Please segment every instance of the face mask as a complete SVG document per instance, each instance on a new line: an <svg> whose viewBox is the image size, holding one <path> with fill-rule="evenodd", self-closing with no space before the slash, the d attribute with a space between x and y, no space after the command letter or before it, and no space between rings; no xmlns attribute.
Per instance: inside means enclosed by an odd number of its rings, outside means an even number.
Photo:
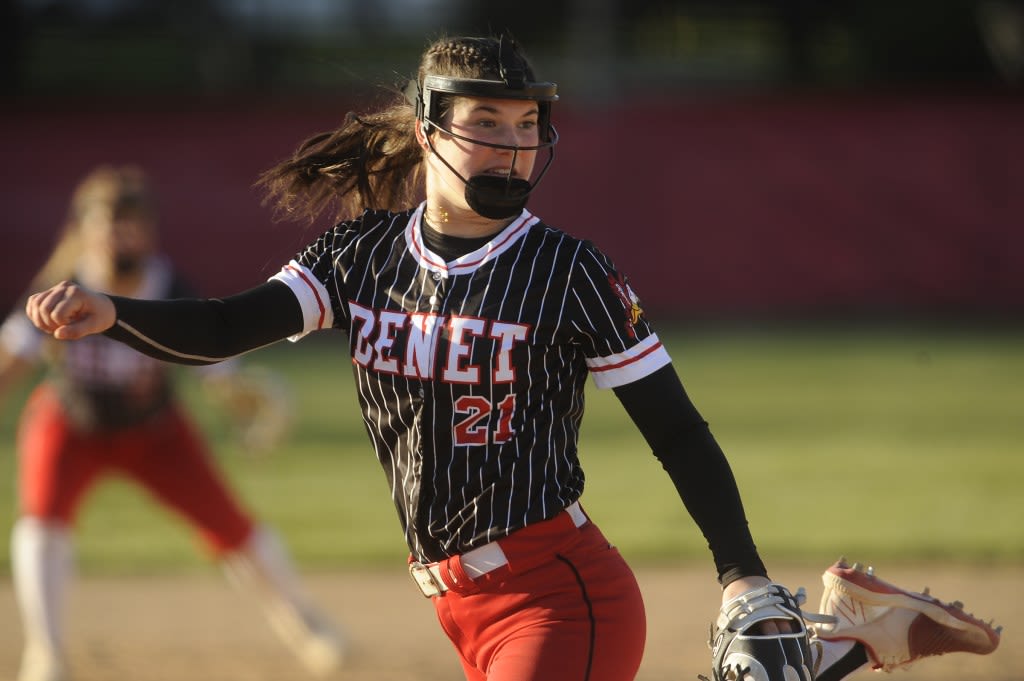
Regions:
<svg viewBox="0 0 1024 681"><path fill-rule="evenodd" d="M478 214L489 219L504 219L514 217L523 211L533 187L528 181L517 178L504 178L492 175L478 175L466 180L460 177L465 183L465 198L469 206Z"/></svg>

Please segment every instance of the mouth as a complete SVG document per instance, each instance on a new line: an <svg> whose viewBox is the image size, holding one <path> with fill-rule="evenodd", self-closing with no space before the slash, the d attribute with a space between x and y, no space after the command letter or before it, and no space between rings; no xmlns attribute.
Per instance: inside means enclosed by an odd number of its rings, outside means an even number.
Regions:
<svg viewBox="0 0 1024 681"><path fill-rule="evenodd" d="M492 168L484 171L480 174L499 177L503 178L507 178L511 177L514 178L518 177L518 173L513 169L505 167L503 168Z"/></svg>

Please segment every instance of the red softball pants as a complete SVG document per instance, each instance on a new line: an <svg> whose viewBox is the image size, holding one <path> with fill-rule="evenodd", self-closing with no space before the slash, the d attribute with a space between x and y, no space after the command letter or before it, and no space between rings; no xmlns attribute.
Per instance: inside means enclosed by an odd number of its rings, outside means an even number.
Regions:
<svg viewBox="0 0 1024 681"><path fill-rule="evenodd" d="M523 529L498 542L510 562L473 580L467 576L456 556L445 566L456 578L445 593L432 599L441 625L457 649L467 681L630 681L635 678L643 653L646 635L646 617L642 598L635 576L620 554L591 521L577 528L568 513Z"/></svg>
<svg viewBox="0 0 1024 681"><path fill-rule="evenodd" d="M216 469L202 439L177 407L173 406L144 424L110 431L82 432L71 425L53 388L44 384L35 389L22 414L18 435L20 513L72 525L85 494L103 474L119 474L137 483L196 528L210 552L217 554L237 549L248 539L253 527L253 521L233 497Z"/></svg>

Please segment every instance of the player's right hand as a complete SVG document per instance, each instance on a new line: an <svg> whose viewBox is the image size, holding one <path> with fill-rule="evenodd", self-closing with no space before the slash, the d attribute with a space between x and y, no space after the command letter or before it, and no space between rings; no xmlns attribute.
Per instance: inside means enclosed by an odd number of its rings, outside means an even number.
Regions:
<svg viewBox="0 0 1024 681"><path fill-rule="evenodd" d="M26 304L26 314L36 327L60 340L73 340L89 335L103 332L113 326L116 320L116 311L112 301L105 295L93 292L77 284L67 281L62 282L44 291L31 295Z"/></svg>

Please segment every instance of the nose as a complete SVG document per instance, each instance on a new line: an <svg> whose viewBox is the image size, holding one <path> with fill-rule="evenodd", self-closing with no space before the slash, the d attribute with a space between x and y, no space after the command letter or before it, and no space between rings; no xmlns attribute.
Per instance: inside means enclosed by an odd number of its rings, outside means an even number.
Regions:
<svg viewBox="0 0 1024 681"><path fill-rule="evenodd" d="M503 128L496 137L495 142L496 143L510 148L494 148L500 153L505 154L512 153L512 147L516 147L520 145L519 137L516 130L512 128Z"/></svg>

